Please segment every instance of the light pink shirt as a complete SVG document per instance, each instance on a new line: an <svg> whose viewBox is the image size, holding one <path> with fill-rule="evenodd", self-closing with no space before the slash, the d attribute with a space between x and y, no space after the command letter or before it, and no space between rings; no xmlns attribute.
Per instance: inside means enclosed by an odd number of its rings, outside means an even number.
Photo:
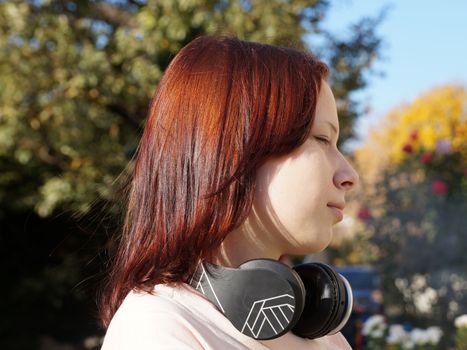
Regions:
<svg viewBox="0 0 467 350"><path fill-rule="evenodd" d="M127 296L113 318L106 333L103 345L101 350L137 350L162 349L185 350L189 349L208 350L261 350L274 349L299 350L303 349L312 350L330 350L351 349L344 337L339 333L335 335L312 340L304 339L296 336L290 332L281 337L272 340L258 341L239 332L221 312L207 299L200 293L190 286L171 287L164 285L156 285L153 294L132 292Z"/></svg>

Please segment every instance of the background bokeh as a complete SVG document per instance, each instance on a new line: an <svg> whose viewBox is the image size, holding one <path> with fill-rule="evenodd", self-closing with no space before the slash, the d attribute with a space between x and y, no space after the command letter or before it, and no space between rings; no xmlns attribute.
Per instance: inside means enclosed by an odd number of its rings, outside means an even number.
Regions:
<svg viewBox="0 0 467 350"><path fill-rule="evenodd" d="M119 188L128 171L143 127L150 99L167 65L180 48L197 36L205 34L227 34L253 41L310 49L331 66L330 82L337 101L341 129L340 144L361 174L362 184L348 204L345 220L337 227L334 241L320 258L335 265L371 265L381 277L386 319L393 323L408 323L416 327L439 326L444 332L438 348L444 349L456 347L454 319L467 311L467 205L467 90L462 81L453 82L448 75L443 84L411 85L410 98L384 107L384 111L374 105L378 97L372 98L372 86L384 86L386 70L395 54L387 44L393 39L383 26L405 14L396 11L398 2L364 11L347 11L355 17L346 25L341 13L350 2L315 0L179 0L81 0L0 0L0 228L1 290L0 347L6 349L97 349L103 333L97 322L96 289L103 277L108 257L109 238L120 230L124 205ZM456 65L458 72L467 72L455 55L445 52L436 71ZM392 91L401 90L405 82L391 79ZM417 66L410 67L403 78L415 80L410 74ZM424 18L407 18L414 26ZM425 55L409 52L423 62ZM441 26L448 29L449 19Z"/></svg>

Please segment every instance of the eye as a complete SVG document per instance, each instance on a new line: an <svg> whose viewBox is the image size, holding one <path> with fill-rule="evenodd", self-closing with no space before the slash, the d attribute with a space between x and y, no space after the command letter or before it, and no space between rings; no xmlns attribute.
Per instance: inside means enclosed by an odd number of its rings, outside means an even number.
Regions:
<svg viewBox="0 0 467 350"><path fill-rule="evenodd" d="M330 140L327 139L327 138L315 136L315 139L319 142L323 144L328 145L330 144Z"/></svg>

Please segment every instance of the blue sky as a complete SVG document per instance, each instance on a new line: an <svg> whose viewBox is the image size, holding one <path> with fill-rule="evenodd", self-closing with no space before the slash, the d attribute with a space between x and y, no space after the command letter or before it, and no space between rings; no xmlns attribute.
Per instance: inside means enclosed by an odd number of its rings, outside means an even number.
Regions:
<svg viewBox="0 0 467 350"><path fill-rule="evenodd" d="M364 140L370 127L377 127L379 120L391 109L401 104L410 102L419 95L433 87L453 82L467 86L467 1L459 0L438 1L432 0L394 0L390 1L378 0L333 0L323 26L337 34L345 34L349 25L364 16L375 17L384 6L389 6L388 14L376 31L384 40L382 52L385 59L377 63L375 67L385 73L385 77L372 77L368 88L357 95L359 100L371 106L371 111L360 119L356 126L357 135Z"/></svg>

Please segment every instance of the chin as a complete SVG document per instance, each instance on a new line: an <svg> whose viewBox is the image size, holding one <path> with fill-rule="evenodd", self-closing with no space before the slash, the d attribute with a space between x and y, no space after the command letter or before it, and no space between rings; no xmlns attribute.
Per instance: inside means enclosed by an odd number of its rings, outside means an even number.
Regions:
<svg viewBox="0 0 467 350"><path fill-rule="evenodd" d="M303 243L294 253L291 254L301 255L305 255L309 254L318 253L322 251L329 246L332 236L328 239L325 239L317 241Z"/></svg>
<svg viewBox="0 0 467 350"><path fill-rule="evenodd" d="M322 251L328 247L331 242L332 238L332 231L328 234L321 234L319 238L319 239L316 240L312 242L309 242L308 247L308 251L304 254L318 253Z"/></svg>

